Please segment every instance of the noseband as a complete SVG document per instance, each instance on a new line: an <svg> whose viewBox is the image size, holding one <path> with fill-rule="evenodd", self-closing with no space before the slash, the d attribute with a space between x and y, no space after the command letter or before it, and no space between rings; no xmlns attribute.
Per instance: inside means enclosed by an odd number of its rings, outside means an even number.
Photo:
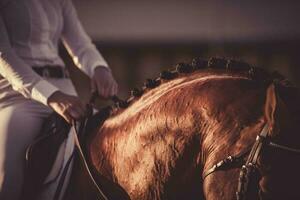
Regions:
<svg viewBox="0 0 300 200"><path fill-rule="evenodd" d="M292 148L272 142L268 136L269 130L269 126L270 125L266 124L256 138L256 140L253 146L245 151L237 155L233 156L229 156L221 161L214 165L204 173L202 178L203 180L208 176L213 173L217 171L224 170L231 168L236 165L237 165L243 161L245 156L249 153L248 157L245 163L241 167L239 176L238 187L236 193L236 200L247 200L247 192L248 192L251 175L258 170L257 162L260 154L264 146L268 146L293 153L300 154L300 149L296 149Z"/></svg>

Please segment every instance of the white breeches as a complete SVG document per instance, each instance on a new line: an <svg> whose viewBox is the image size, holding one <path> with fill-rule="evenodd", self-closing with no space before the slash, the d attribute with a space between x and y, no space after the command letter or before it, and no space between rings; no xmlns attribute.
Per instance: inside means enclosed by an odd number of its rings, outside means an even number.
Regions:
<svg viewBox="0 0 300 200"><path fill-rule="evenodd" d="M46 106L38 102L25 98L20 94L12 89L6 80L0 77L0 200L19 200L23 181L23 173L26 147L32 143L39 133L44 120L48 117L52 110ZM59 79L49 78L47 80L67 94L76 95L74 87L69 79Z"/></svg>

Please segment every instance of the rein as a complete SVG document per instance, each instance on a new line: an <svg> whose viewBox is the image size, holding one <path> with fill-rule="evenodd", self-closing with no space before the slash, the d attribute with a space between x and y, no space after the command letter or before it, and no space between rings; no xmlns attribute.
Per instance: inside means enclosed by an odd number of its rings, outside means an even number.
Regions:
<svg viewBox="0 0 300 200"><path fill-rule="evenodd" d="M72 135L73 133L75 143L75 147L78 152L80 160L82 161L84 169L85 169L88 174L89 178L92 182L93 185L97 191L98 195L101 197L100 200L108 200L107 196L105 195L96 182L94 178L88 165L85 157L81 146L79 140L78 135L79 133L76 127L77 127L77 124L75 120L72 123L73 132L72 130L71 133Z"/></svg>
<svg viewBox="0 0 300 200"><path fill-rule="evenodd" d="M72 127L73 131L71 131L71 134L73 134L75 144L75 148L78 152L80 161L82 162L84 168L88 175L88 178L91 180L92 184L94 187L96 189L98 198L96 199L103 200L109 200L109 199L104 193L98 185L91 171L84 154L83 151L83 150L78 137L79 135L79 130L77 129L78 125L76 120L73 120L72 123ZM87 106L90 111L88 112L90 116L91 114L92 116L92 109L95 101L98 96L97 93L93 93L87 105ZM113 102L117 103L121 101L117 96L114 96L110 98ZM84 121L86 121L87 118L86 117Z"/></svg>
<svg viewBox="0 0 300 200"><path fill-rule="evenodd" d="M264 146L269 146L275 148L292 153L300 154L300 149L297 149L275 143L271 141L268 137L269 130L269 126L270 125L266 124L256 138L256 140L252 147L235 156L230 156L220 161L205 172L202 177L203 181L204 181L206 177L213 173L221 170L225 170L231 168L236 165L241 163L244 159L247 154L249 153L248 157L246 161L242 166L240 170L239 178L238 183L238 187L236 193L236 200L247 200L247 193L249 186L251 176L254 172L258 170L257 161L262 150Z"/></svg>

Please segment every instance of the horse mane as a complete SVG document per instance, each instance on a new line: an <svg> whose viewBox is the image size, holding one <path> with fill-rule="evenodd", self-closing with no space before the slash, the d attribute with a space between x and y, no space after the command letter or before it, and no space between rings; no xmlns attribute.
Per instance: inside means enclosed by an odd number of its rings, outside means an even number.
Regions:
<svg viewBox="0 0 300 200"><path fill-rule="evenodd" d="M194 58L191 63L179 63L171 69L162 71L157 78L151 79L146 79L141 89L137 88L133 88L130 92L130 96L125 100L120 99L117 97L114 98L114 105L104 107L99 110L102 123L107 119L118 114L123 111L134 102L140 98L146 93L166 82L189 75L193 73L202 72L205 70L215 71L222 70L228 73L239 73L251 80L267 83L276 83L283 86L291 86L291 83L282 75L279 72L275 71L271 73L267 72L266 70L249 64L240 60L229 59L213 57L207 60L200 58Z"/></svg>

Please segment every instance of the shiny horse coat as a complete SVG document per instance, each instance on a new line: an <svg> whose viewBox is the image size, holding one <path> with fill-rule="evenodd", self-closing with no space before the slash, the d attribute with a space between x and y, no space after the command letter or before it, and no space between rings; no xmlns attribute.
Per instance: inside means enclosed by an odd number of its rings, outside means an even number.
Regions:
<svg viewBox="0 0 300 200"><path fill-rule="evenodd" d="M162 73L160 78L147 81L143 89L133 91L133 97L129 98L124 105L113 108L109 116L89 138L87 142L87 150L90 163L96 175L103 176L99 180L99 184L105 185L105 180L110 180L125 193L124 199L140 200L185 199L195 200L204 199L234 199L237 186L240 166L213 173L203 181L203 173L219 161L230 155L234 155L252 146L256 137L267 122L271 125L272 133L271 138L275 140L296 148L300 148L299 121L299 91L288 85L277 75L272 76L262 70L250 67L243 63L218 59L211 59L208 63L202 60L195 60L192 65L181 64L177 66L177 70ZM300 177L299 169L300 165L299 159L293 155L287 155L283 152L265 149L258 160L260 173L256 185L260 190L252 193L249 197L279 199L284 197L299 198L300 194L295 183Z"/></svg>

